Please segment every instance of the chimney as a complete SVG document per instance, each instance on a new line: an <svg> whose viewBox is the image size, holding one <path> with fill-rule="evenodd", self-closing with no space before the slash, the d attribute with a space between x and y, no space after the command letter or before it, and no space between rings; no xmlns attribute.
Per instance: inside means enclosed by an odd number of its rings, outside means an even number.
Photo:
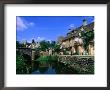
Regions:
<svg viewBox="0 0 110 90"><path fill-rule="evenodd" d="M87 20L85 19L83 19L83 26L86 26L87 24Z"/></svg>

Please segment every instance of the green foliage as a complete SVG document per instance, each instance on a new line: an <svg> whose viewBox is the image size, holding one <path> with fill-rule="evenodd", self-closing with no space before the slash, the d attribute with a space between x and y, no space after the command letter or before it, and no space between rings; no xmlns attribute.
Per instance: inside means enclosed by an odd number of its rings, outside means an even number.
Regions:
<svg viewBox="0 0 110 90"><path fill-rule="evenodd" d="M46 48L47 50L50 45L50 42L44 40L40 42L40 48L38 48L42 51L46 51Z"/></svg>
<svg viewBox="0 0 110 90"><path fill-rule="evenodd" d="M90 31L84 32L81 33L82 38L83 36L84 46L85 50L87 50L87 46L88 46L90 41L94 39L94 30Z"/></svg>
<svg viewBox="0 0 110 90"><path fill-rule="evenodd" d="M48 61L48 56L41 56L36 60L41 61Z"/></svg>
<svg viewBox="0 0 110 90"><path fill-rule="evenodd" d="M20 41L16 41L16 48L19 48L21 46L19 42Z"/></svg>
<svg viewBox="0 0 110 90"><path fill-rule="evenodd" d="M52 48L56 50L56 51L60 50L57 48L59 48L56 44L55 40L54 42L53 40L51 43L48 41L43 40L43 41L40 42L40 46L39 50L44 51L46 51L46 49Z"/></svg>
<svg viewBox="0 0 110 90"><path fill-rule="evenodd" d="M49 56L48 59L49 57L49 61L57 61L58 60L58 56Z"/></svg>
<svg viewBox="0 0 110 90"><path fill-rule="evenodd" d="M56 56L41 56L36 60L39 61L57 61L58 57Z"/></svg>
<svg viewBox="0 0 110 90"><path fill-rule="evenodd" d="M53 48L55 52L59 52L60 50L60 45L58 45L56 44Z"/></svg>
<svg viewBox="0 0 110 90"><path fill-rule="evenodd" d="M55 40L54 42L53 40L50 45L51 48L53 48L56 44Z"/></svg>
<svg viewBox="0 0 110 90"><path fill-rule="evenodd" d="M25 47L27 46L24 44L22 44L18 41L16 41L16 48Z"/></svg>
<svg viewBox="0 0 110 90"><path fill-rule="evenodd" d="M32 70L31 72L32 68L31 65L27 63L24 57L18 53L16 55L16 74L27 74L28 72L28 74L32 72Z"/></svg>
<svg viewBox="0 0 110 90"><path fill-rule="evenodd" d="M16 58L16 73L18 74L22 74L26 73L26 65L24 61L24 59L21 55L17 55Z"/></svg>

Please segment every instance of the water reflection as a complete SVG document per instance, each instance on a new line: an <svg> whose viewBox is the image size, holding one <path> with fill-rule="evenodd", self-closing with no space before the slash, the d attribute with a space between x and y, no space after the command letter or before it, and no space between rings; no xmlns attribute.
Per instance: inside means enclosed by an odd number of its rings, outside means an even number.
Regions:
<svg viewBox="0 0 110 90"><path fill-rule="evenodd" d="M34 70L33 70L32 74L73 74L73 73L78 73L75 70L71 69L68 66L63 64L63 63L60 63L56 61L51 62L51 61L42 61L41 63L40 61L37 62L38 61L34 62ZM37 64L36 63L37 63ZM36 66L37 65L37 66ZM37 67L37 68L36 68Z"/></svg>
<svg viewBox="0 0 110 90"><path fill-rule="evenodd" d="M34 62L36 65L34 65L34 71L32 72L32 74L55 74L56 72L55 72L55 69L53 68L52 63L48 61L38 61L38 62ZM37 68L37 70L35 70L36 65L37 65L38 68ZM37 63L37 64L36 63Z"/></svg>

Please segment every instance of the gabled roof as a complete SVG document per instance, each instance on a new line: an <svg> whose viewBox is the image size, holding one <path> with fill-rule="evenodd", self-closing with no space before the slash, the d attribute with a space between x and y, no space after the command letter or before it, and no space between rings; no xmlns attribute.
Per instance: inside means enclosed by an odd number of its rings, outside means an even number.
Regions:
<svg viewBox="0 0 110 90"><path fill-rule="evenodd" d="M84 28L85 30L90 29L88 30L93 30L94 26L94 22L91 23L85 26L81 25L81 26L75 29L74 29L70 32L68 33L72 33L73 31L73 34L75 30L77 32L81 30L81 28Z"/></svg>
<svg viewBox="0 0 110 90"><path fill-rule="evenodd" d="M91 23L85 26L81 25L81 26L75 29L74 29L68 33L67 32L67 36L62 40L64 41L68 39L74 37L72 38L77 37L78 37L79 32L81 32L81 28L85 29L83 30L85 31L89 31L94 30L94 22ZM69 36L69 34L70 34L70 35Z"/></svg>

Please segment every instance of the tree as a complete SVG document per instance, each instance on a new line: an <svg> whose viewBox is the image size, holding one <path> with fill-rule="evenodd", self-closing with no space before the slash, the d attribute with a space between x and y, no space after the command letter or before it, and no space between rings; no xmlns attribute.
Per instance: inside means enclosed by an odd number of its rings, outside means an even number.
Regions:
<svg viewBox="0 0 110 90"><path fill-rule="evenodd" d="M53 40L50 45L51 48L53 48L56 44L55 40L54 42Z"/></svg>
<svg viewBox="0 0 110 90"><path fill-rule="evenodd" d="M57 43L54 47L54 51L56 52L60 52L60 45L57 45Z"/></svg>
<svg viewBox="0 0 110 90"><path fill-rule="evenodd" d="M25 45L24 44L19 42L20 41L16 41L16 48L25 47Z"/></svg>
<svg viewBox="0 0 110 90"><path fill-rule="evenodd" d="M24 61L24 59L21 55L17 54L16 59L16 73L18 74L22 74L26 73L26 65Z"/></svg>
<svg viewBox="0 0 110 90"><path fill-rule="evenodd" d="M36 40L32 39L32 43L35 43L35 41Z"/></svg>
<svg viewBox="0 0 110 90"><path fill-rule="evenodd" d="M19 48L20 46L20 45L19 41L16 41L16 48Z"/></svg>
<svg viewBox="0 0 110 90"><path fill-rule="evenodd" d="M92 30L93 31L89 31L85 33L83 33L83 36L84 46L85 49L86 51L89 44L89 42L93 40L94 38L94 31Z"/></svg>
<svg viewBox="0 0 110 90"><path fill-rule="evenodd" d="M46 48L47 50L49 46L50 48L50 42L44 40L40 42L40 50L42 51L46 51Z"/></svg>

